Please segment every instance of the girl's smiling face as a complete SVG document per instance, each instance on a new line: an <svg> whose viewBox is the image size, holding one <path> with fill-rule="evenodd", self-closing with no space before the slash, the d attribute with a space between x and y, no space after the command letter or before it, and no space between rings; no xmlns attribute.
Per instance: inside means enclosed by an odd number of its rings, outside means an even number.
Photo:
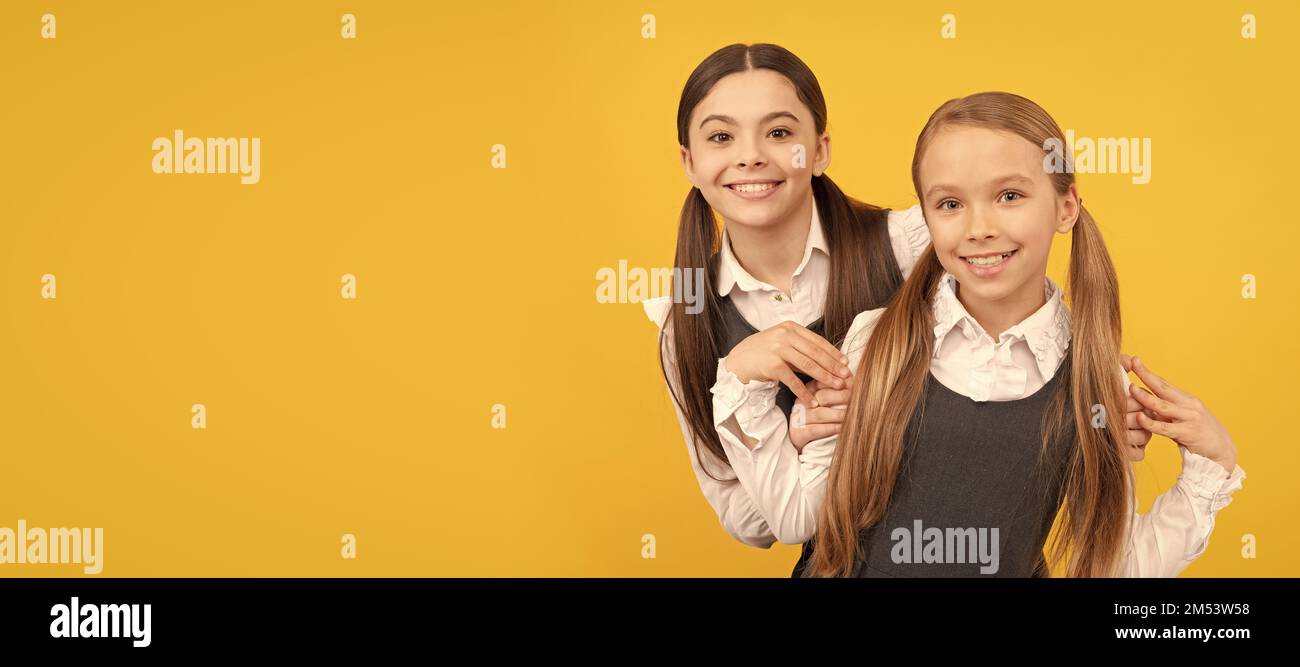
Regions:
<svg viewBox="0 0 1300 667"><path fill-rule="evenodd" d="M1079 208L1076 188L1072 185L1066 193L1057 193L1044 166L1044 150L1012 132L951 123L941 128L931 139L918 166L922 203L935 251L943 268L957 278L963 303L987 306L997 303L1042 304L1043 280L1054 233L1069 233L1077 219Z"/></svg>
<svg viewBox="0 0 1300 667"><path fill-rule="evenodd" d="M775 225L801 213L801 207L811 205L811 176L823 174L830 160L829 136L817 133L813 114L797 95L794 85L784 76L769 69L754 69L721 78L690 114L689 147L681 146L681 156L687 177L728 224L757 227Z"/></svg>

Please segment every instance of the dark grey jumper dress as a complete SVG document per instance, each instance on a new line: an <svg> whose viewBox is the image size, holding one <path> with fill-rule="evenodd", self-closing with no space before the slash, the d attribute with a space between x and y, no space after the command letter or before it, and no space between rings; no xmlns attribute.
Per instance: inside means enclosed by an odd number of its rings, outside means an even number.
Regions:
<svg viewBox="0 0 1300 667"><path fill-rule="evenodd" d="M1045 450L1041 442L1041 420L1053 394L1070 375L1069 355L1051 379L1033 395L1020 400L977 402L946 387L931 375L927 375L923 411L919 406L907 429L899 472L885 518L859 535L862 558L853 574L860 577L1026 577L1047 575L1042 549L1062 499L1064 476L1076 441L1072 419ZM967 552L965 562L925 562L921 554L912 555L911 561L895 562L896 528L915 534L919 520L922 535L929 528L959 536L970 536L969 529L984 529L988 540L997 527L998 562L996 572L980 573L989 566ZM723 298L723 329L719 349L726 353L756 330L741 316L729 298ZM794 393L782 384L776 402L788 419L795 401ZM806 543L791 576L800 577L815 546L815 539ZM822 335L821 318L807 328ZM954 553L949 548L940 561L954 561ZM812 380L799 372L800 381ZM945 544L963 540L945 538Z"/></svg>
<svg viewBox="0 0 1300 667"><path fill-rule="evenodd" d="M721 299L722 313L719 347L720 354L725 357L738 344L746 338L758 332L741 314L728 295ZM788 423L796 398L789 388L781 383L775 402L785 415ZM803 545L803 552L792 573L792 577L798 577L805 562L810 557L813 541L811 540ZM823 318L819 318L805 327L810 331L824 337ZM812 380L811 376L796 371L797 377L806 384Z"/></svg>
<svg viewBox="0 0 1300 667"><path fill-rule="evenodd" d="M861 558L853 574L859 577L1013 577L1047 576L1043 547L1062 500L1063 482L1076 442L1072 419L1044 448L1041 438L1041 421L1055 391L1065 390L1067 407L1070 364L1068 355L1051 379L1033 395L1018 400L978 402L947 388L931 374L927 377L924 409L915 413L907 433L898 477L884 519L859 534ZM975 543L973 534L982 529L991 546L996 527L997 569L989 572L991 561L970 554ZM943 548L921 555L914 547L919 543L936 543L939 532L943 533ZM913 540L911 551L901 548L903 538ZM965 543L965 558L961 553L957 543Z"/></svg>

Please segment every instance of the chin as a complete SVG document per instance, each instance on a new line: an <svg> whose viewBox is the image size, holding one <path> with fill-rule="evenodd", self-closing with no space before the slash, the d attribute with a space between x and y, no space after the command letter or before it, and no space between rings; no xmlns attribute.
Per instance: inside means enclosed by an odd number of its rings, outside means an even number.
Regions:
<svg viewBox="0 0 1300 667"><path fill-rule="evenodd" d="M1023 290L1027 280L1025 276L1012 273L1004 273L992 278L978 276L965 269L964 263L954 275L958 277L962 292L976 297L987 302L995 302L1003 300L1016 294Z"/></svg>
<svg viewBox="0 0 1300 667"><path fill-rule="evenodd" d="M944 270L956 277L962 295L974 297L986 302L997 301L1006 297L1014 292L1015 285L1009 276L1000 276L995 279L984 278L974 275L965 268L965 263L945 265L941 262Z"/></svg>
<svg viewBox="0 0 1300 667"><path fill-rule="evenodd" d="M1004 299L1015 291L1010 284L987 284L983 280L966 276L964 280L960 281L962 292L968 295L977 297L983 301L994 302Z"/></svg>
<svg viewBox="0 0 1300 667"><path fill-rule="evenodd" d="M785 218L786 208L778 202L764 202L760 204L740 205L733 205L717 209L724 219L737 224L749 227L761 227L776 224Z"/></svg>
<svg viewBox="0 0 1300 667"><path fill-rule="evenodd" d="M781 217L771 212L736 211L731 215L724 214L724 218L735 224L747 227L753 227L758 228L776 224Z"/></svg>

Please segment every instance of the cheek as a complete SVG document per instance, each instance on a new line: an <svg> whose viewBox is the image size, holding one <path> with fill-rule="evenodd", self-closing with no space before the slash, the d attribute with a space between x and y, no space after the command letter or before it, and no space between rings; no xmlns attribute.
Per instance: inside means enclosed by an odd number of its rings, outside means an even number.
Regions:
<svg viewBox="0 0 1300 667"><path fill-rule="evenodd" d="M1045 256L1049 251L1055 232L1056 223L1054 207L1049 203L1045 205L1037 205L1030 207L1025 207L1014 216L1009 227L1013 239L1030 250L1030 254Z"/></svg>
<svg viewBox="0 0 1300 667"><path fill-rule="evenodd" d="M814 143L792 142L794 143L777 145L767 152L772 165L786 174L796 175L808 173L810 178L817 159L817 147ZM803 152L798 152L793 148L797 145L803 146Z"/></svg>
<svg viewBox="0 0 1300 667"><path fill-rule="evenodd" d="M785 187L788 196L801 196L812 191L812 175L810 170L785 170L782 177L786 180Z"/></svg>
<svg viewBox="0 0 1300 667"><path fill-rule="evenodd" d="M721 151L710 150L711 147L696 151L692 155L693 172L701 187L714 186L728 163Z"/></svg>
<svg viewBox="0 0 1300 667"><path fill-rule="evenodd" d="M957 261L955 253L963 238L960 232L960 225L956 219L935 225L928 225L931 238L931 243L941 263L946 269L950 269L951 262Z"/></svg>

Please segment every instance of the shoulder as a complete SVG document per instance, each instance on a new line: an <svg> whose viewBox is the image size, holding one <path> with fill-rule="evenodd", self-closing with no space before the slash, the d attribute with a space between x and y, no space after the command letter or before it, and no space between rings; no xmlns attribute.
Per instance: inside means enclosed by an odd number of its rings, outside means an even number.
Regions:
<svg viewBox="0 0 1300 667"><path fill-rule="evenodd" d="M667 320L672 304L671 296L662 296L643 300L641 303L648 318L656 325L657 329L663 329Z"/></svg>
<svg viewBox="0 0 1300 667"><path fill-rule="evenodd" d="M850 359L850 368L856 367L856 361L862 353L876 326L886 309L881 308L860 312L851 324L841 349Z"/></svg>
<svg viewBox="0 0 1300 667"><path fill-rule="evenodd" d="M929 236L920 204L901 210L890 210L888 214L888 222L891 235L901 235L907 237L911 240L918 237L923 237L928 243Z"/></svg>
<svg viewBox="0 0 1300 667"><path fill-rule="evenodd" d="M905 276L909 274L911 269L930 242L930 237L920 205L916 205L900 211L893 210L889 212L888 223L889 237L900 268Z"/></svg>
<svg viewBox="0 0 1300 667"><path fill-rule="evenodd" d="M645 299L641 302L644 312L657 329L656 339L656 345L659 349L662 361L666 364L675 366L675 345L673 339L673 328L669 316L672 306L672 296L662 296L654 298Z"/></svg>

